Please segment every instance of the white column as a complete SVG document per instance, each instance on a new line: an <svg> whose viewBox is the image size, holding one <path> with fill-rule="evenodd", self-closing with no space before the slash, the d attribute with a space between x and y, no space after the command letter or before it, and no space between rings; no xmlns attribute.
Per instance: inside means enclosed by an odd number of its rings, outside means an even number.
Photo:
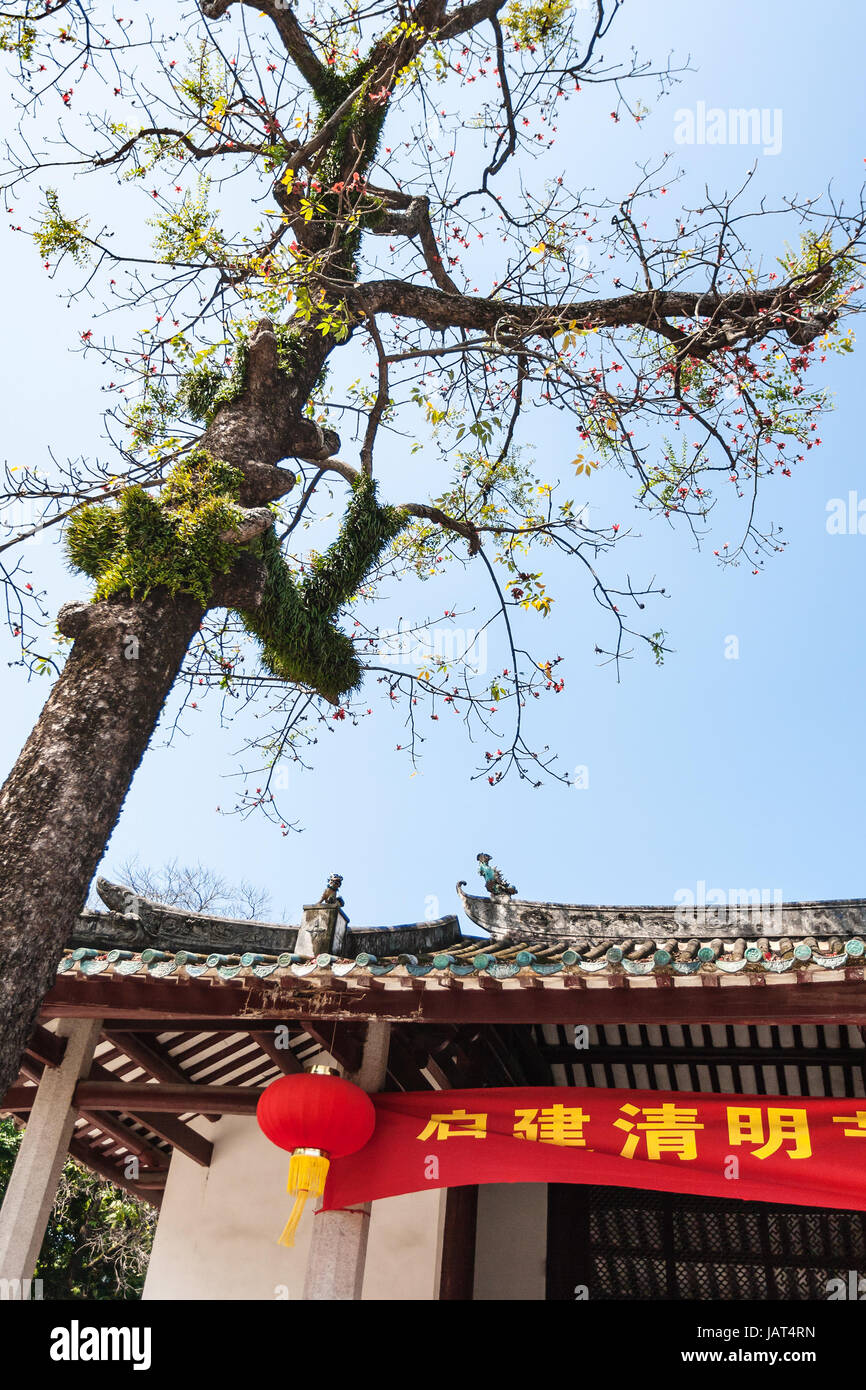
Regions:
<svg viewBox="0 0 866 1390"><path fill-rule="evenodd" d="M76 1117L72 1099L77 1081L88 1073L102 1026L101 1020L65 1019L58 1024L57 1035L66 1039L66 1050L61 1064L55 1068L45 1068L0 1211L0 1279L24 1280L32 1278L65 1160Z"/></svg>
<svg viewBox="0 0 866 1390"><path fill-rule="evenodd" d="M371 1209L371 1203L365 1204L342 1211L319 1213L314 1217L312 1242L307 1267L303 1299L307 1301L361 1300ZM390 1023L371 1020L367 1025L361 1065L358 1071L348 1078L369 1093L380 1091L385 1081L390 1040Z"/></svg>

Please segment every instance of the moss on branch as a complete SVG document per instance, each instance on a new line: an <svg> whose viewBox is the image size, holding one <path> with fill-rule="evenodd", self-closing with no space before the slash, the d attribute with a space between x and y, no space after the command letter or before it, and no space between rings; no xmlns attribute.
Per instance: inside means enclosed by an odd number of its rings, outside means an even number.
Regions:
<svg viewBox="0 0 866 1390"><path fill-rule="evenodd" d="M247 549L263 562L266 574L263 597L257 609L239 612L245 628L262 643L262 661L268 670L285 681L310 686L333 703L360 683L361 669L350 638L335 625L341 609L357 591L389 543L407 525L408 515L402 510L377 504L375 482L365 474L357 479L336 541L322 554L314 557L307 576L299 580L285 561L273 528L244 548L224 537L237 527L243 515L238 500L243 474L199 449L172 470L162 491L154 497L137 485L124 490L117 504L102 503L84 507L71 518L65 540L70 564L96 581L94 601L122 594L142 600L155 588L192 594L207 608L216 575L227 574L241 549Z"/></svg>
<svg viewBox="0 0 866 1390"><path fill-rule="evenodd" d="M282 557L276 536L271 531L255 544L268 571L263 598L257 610L240 614L247 628L262 640L262 661L273 674L290 682L312 686L333 703L360 683L362 672L351 639L334 624L338 613L358 589L386 547L408 523L408 515L400 509L378 505L374 480L362 474L353 485L353 494L337 538L325 553L315 558L308 575L299 583Z"/></svg>
<svg viewBox="0 0 866 1390"><path fill-rule="evenodd" d="M226 375L207 362L184 374L175 400L184 414L207 425L211 423L219 409L239 399L245 389L249 351L249 341L246 333L240 333L237 340L231 370ZM277 362L288 382L292 382L307 364L303 330L288 324L275 324L272 328L277 341Z"/></svg>
<svg viewBox="0 0 866 1390"><path fill-rule="evenodd" d="M242 477L240 471L198 449L172 470L161 492L155 497L137 484L124 489L116 505L105 503L86 506L74 514L68 526L64 543L71 566L96 580L95 600L122 594L142 600L155 588L165 588L171 593L190 593L206 606L215 575L227 573L237 552L237 546L219 538L236 527L242 515L238 500Z"/></svg>

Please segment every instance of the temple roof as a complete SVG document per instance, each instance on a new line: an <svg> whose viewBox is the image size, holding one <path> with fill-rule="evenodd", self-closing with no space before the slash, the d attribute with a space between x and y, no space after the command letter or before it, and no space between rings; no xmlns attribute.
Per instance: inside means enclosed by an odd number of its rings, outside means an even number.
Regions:
<svg viewBox="0 0 866 1390"><path fill-rule="evenodd" d="M395 927L354 928L337 905L308 905L298 926L228 919L166 907L102 880L98 890L109 911L82 914L40 1018L91 1017L102 1019L102 1038L90 1076L78 1083L72 1154L105 1176L158 1204L173 1149L207 1166L212 1149L205 1121L223 1114L253 1114L261 1086L319 1060L337 1063L351 1072L358 1066L365 1019L380 1018L392 1022L387 1088L546 1084L730 1090L734 1093L865 1095L866 901L741 905L725 914L668 907L564 905L475 897L458 888L464 914L485 936L462 933L457 915ZM45 1067L58 1065L62 1041L41 1025L29 1043L18 1081L0 1104L23 1124ZM139 1179L124 1176L129 1152L142 1160ZM575 1029L588 1031L588 1051L577 1050Z"/></svg>
<svg viewBox="0 0 866 1390"><path fill-rule="evenodd" d="M99 877L96 890L109 911L86 910L80 916L70 941L71 947L97 948L101 951L157 951L208 956L215 954L235 958L245 954L263 954L275 959L295 952L300 926L225 917L178 908L144 898L128 888ZM455 915L420 923L383 927L353 927L343 911L339 915L344 925L342 948L349 959L365 952L389 954L417 950L434 950L460 939L459 923ZM320 904L305 908L305 915L316 914Z"/></svg>
<svg viewBox="0 0 866 1390"><path fill-rule="evenodd" d="M702 908L567 905L471 896L456 886L467 917L490 935L488 939L462 934L456 915L392 927L352 927L347 922L333 950L298 949L301 927L218 917L177 909L143 899L124 887L99 879L98 892L111 911L83 913L59 972L66 973L203 977L215 980L386 976L509 979L519 976L541 980L564 974L685 977L700 973L734 976L746 973L829 972L862 965L866 946L866 900L776 904L738 904L730 909ZM304 910L308 916L322 911L317 904Z"/></svg>

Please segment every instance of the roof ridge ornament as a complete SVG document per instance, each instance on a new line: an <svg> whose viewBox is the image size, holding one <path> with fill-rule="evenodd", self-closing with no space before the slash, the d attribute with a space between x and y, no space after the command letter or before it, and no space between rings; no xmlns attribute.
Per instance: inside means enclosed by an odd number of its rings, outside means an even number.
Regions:
<svg viewBox="0 0 866 1390"><path fill-rule="evenodd" d="M326 886L318 902L319 905L335 905L344 906L344 899L338 895L338 890L342 884L343 880L343 876L338 873L332 873L329 878Z"/></svg>
<svg viewBox="0 0 866 1390"><path fill-rule="evenodd" d="M326 955L341 957L345 954L346 934L349 920L344 910L344 898L337 893L344 879L339 873L332 873L317 903L304 905L302 922L298 931L296 950L298 954L313 959Z"/></svg>
<svg viewBox="0 0 866 1390"><path fill-rule="evenodd" d="M479 853L476 857L479 867L478 872L483 879L488 893L492 897L509 899L517 893L517 887L508 883L497 866L491 864L491 855L485 853Z"/></svg>

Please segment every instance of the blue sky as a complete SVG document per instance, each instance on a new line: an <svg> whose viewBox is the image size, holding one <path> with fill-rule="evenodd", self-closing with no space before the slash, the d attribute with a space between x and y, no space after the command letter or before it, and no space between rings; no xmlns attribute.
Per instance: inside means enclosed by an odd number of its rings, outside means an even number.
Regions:
<svg viewBox="0 0 866 1390"><path fill-rule="evenodd" d="M170 858L201 862L269 889L274 919L297 920L301 903L317 897L329 872L341 871L349 914L356 924L394 924L456 910L455 880L476 881L475 853L489 851L526 898L605 903L671 902L682 888L762 889L796 899L860 896L866 751L862 710L866 660L863 606L866 536L827 534L827 502L865 489L861 429L863 350L825 365L838 408L821 423L823 447L766 498L766 513L782 524L790 547L759 575L715 568L711 544L698 553L688 537L636 515L631 573L657 576L670 595L658 613L675 649L661 669L644 657L626 665L621 683L592 656L597 627L586 584L574 573L560 579L550 639L566 658L564 695L531 713L550 722L543 736L569 767L587 766L587 788L470 781L478 751L440 720L418 773L395 750L403 728L374 696L375 716L356 730L341 724L312 751L313 771L291 773L286 803L304 831L284 838L264 821L217 815L215 807L230 805L241 729L222 730L206 707L170 749L157 738L136 778L103 865L109 871L131 854L156 867ZM862 73L866 12L836 0L814 6L735 0L722 10L671 0L664 4L627 3L607 47L619 57L632 42L643 56L689 58L692 69L640 127L588 118L572 103L565 123L573 182L610 195L625 192L635 163L671 150L687 172L685 190L732 188L757 157L759 193L819 195L832 178L836 191L857 194L864 165ZM63 306L25 239L6 235L5 442L7 460L92 452L100 431L100 372L74 353L80 312ZM674 144L676 111L710 106L767 108L782 111L781 151L768 156L750 147ZM10 767L48 690L5 668L0 770ZM29 548L30 561L55 602L80 591L46 544ZM569 426L534 415L536 447L566 467L575 450ZM394 454L386 466L395 501L420 491L400 478L404 461ZM464 606L456 570L441 607ZM724 656L731 636L738 638L739 659ZM782 250L765 231L767 252Z"/></svg>

